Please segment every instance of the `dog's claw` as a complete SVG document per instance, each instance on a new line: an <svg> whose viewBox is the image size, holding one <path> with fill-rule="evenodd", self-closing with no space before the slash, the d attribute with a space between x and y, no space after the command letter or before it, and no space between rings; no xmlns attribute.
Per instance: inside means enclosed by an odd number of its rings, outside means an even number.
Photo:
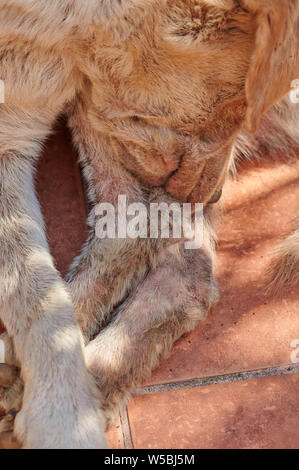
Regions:
<svg viewBox="0 0 299 470"><path fill-rule="evenodd" d="M8 388L12 387L16 380L18 376L18 371L16 367L10 366L6 364L0 364L0 386L4 388Z"/></svg>

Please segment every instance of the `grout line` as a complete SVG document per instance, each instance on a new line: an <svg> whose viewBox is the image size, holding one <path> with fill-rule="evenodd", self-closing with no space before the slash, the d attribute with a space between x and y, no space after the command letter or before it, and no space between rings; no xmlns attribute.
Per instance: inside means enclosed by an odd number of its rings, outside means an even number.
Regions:
<svg viewBox="0 0 299 470"><path fill-rule="evenodd" d="M216 376L201 378L197 378L189 380L163 384L152 385L143 387L136 390L134 396L139 396L186 389L226 383L233 383L253 379L277 376L299 373L299 364L293 364L295 365L280 366L255 370L234 373Z"/></svg>
<svg viewBox="0 0 299 470"><path fill-rule="evenodd" d="M128 414L127 407L125 407L120 413L120 420L122 435L123 437L124 449L134 449L129 419Z"/></svg>

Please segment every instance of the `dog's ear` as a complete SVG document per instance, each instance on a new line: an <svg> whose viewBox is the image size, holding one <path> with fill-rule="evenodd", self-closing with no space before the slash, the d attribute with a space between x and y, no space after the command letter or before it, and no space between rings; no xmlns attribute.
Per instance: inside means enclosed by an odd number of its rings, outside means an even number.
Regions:
<svg viewBox="0 0 299 470"><path fill-rule="evenodd" d="M292 80L299 78L299 53L298 49L299 33L299 0L242 0L243 7L255 15L257 29L254 48L246 84L246 91L248 106L245 125L249 132L254 133L258 126L261 116L284 96L291 88Z"/></svg>

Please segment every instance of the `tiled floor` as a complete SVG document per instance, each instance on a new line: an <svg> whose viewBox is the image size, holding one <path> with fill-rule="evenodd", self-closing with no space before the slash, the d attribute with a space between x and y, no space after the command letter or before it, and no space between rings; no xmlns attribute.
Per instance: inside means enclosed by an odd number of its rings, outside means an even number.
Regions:
<svg viewBox="0 0 299 470"><path fill-rule="evenodd" d="M222 219L219 229L219 238L217 276L221 291L221 300L205 322L195 331L177 342L169 358L154 373L150 381L142 388L107 436L112 448L299 448L299 365L291 361L291 342L299 337L299 287L287 287L278 296L267 292L265 271L271 256L271 251L281 239L292 231L295 219L299 214L299 164L279 162L273 163L269 158L257 165L244 164L236 180L232 182L224 194ZM52 250L58 267L63 275L86 236L86 210L80 175L68 134L62 126L47 146L38 175L38 190Z"/></svg>
<svg viewBox="0 0 299 470"><path fill-rule="evenodd" d="M294 448L298 447L298 415L299 411L298 396L298 377L291 375L282 377L272 377L246 381L238 383L231 383L200 387L138 397L129 407L129 411L132 439L136 448L142 449L167 448L193 449L202 448Z"/></svg>

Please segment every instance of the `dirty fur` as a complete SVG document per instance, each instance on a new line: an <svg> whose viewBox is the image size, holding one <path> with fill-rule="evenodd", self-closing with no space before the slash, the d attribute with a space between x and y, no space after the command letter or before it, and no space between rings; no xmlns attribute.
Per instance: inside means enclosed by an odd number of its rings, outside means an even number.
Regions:
<svg viewBox="0 0 299 470"><path fill-rule="evenodd" d="M0 316L8 332L3 336L10 357L7 362L21 367L21 377L0 392L5 410L21 407L14 424L14 434L23 448L100 448L106 446L104 428L138 385L169 352L174 341L201 321L219 297L213 277L215 228L214 208L207 204L222 187L229 171L237 158L259 153L263 146L275 150L298 146L297 117L299 111L285 99L293 80L299 77L298 29L299 23L299 2L295 0L51 0L0 0L0 77L5 84L5 103L0 106ZM40 210L34 191L35 166L43 144L61 112L66 114L87 183L91 210L88 220L90 233L80 255L75 259L65 282L55 268L49 251ZM102 201L116 204L119 193L126 195L129 202L201 202L205 205L204 240L201 250L184 251L183 240L141 239L100 240L95 236L96 204ZM297 233L277 251L275 272L281 280L294 278L298 264L298 237ZM1 424L7 441L8 426L6 421ZM287 256L297 261L284 263Z"/></svg>

